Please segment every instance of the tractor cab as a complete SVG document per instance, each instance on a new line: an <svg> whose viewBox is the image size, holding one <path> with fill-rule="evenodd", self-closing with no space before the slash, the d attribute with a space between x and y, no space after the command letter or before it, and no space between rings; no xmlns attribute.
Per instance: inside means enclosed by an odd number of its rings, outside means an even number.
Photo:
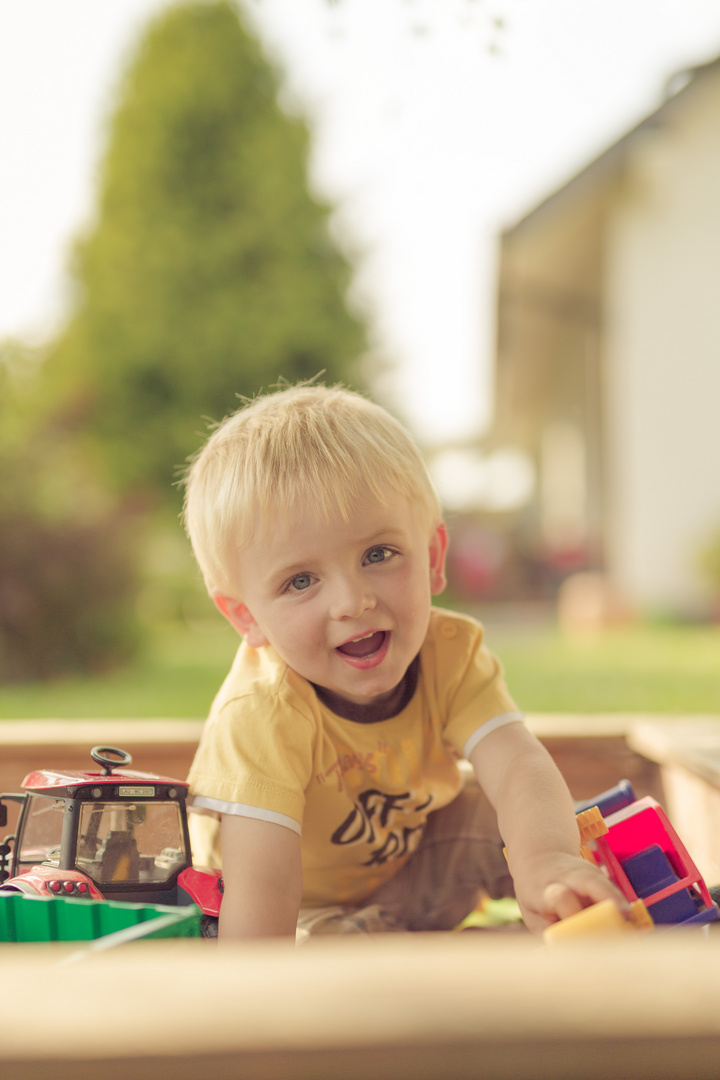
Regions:
<svg viewBox="0 0 720 1080"><path fill-rule="evenodd" d="M38 895L71 895L162 904L189 903L192 898L178 883L178 877L192 865L186 810L187 785L176 780L129 770L131 758L125 751L103 746L90 750L96 770L59 772L44 770L30 773L24 780L22 794L0 795L0 825L8 818L3 799L21 803L16 836L7 838L0 851L0 888Z"/></svg>

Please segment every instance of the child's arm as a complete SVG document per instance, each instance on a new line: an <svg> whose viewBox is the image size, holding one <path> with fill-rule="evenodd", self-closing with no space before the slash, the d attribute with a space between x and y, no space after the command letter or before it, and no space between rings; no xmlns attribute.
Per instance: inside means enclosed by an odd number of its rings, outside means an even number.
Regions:
<svg viewBox="0 0 720 1080"><path fill-rule="evenodd" d="M256 819L233 815L222 815L221 832L224 892L219 921L219 938L291 937L294 941L302 891L302 873L299 836L284 826Z"/></svg>
<svg viewBox="0 0 720 1080"><path fill-rule="evenodd" d="M494 731L481 741L470 754L470 760L480 783L497 813L500 832L506 847L509 867L514 881L517 899L527 926L539 932L550 923L569 916L593 903L610 898L624 909L627 905L620 893L596 867L581 857L579 835L572 800L564 780L547 751L522 723L511 723Z"/></svg>

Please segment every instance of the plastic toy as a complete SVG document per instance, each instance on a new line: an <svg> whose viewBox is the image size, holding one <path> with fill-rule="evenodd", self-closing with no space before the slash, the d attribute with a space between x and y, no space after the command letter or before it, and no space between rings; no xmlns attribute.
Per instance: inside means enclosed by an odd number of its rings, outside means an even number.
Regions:
<svg viewBox="0 0 720 1080"><path fill-rule="evenodd" d="M16 835L6 837L0 849L0 888L3 894L16 893L43 898L60 897L177 906L196 904L203 913L203 936L215 936L222 894L221 871L193 868L186 808L187 785L175 779L128 770L132 759L127 752L100 745L90 752L98 770L56 772L48 770L32 772L23 780L23 793L0 795L0 826L7 825L7 808L2 800L19 802L20 812Z"/></svg>
<svg viewBox="0 0 720 1080"><path fill-rule="evenodd" d="M653 922L641 900L631 904L630 917L626 919L612 899L597 903L575 914L548 926L543 933L544 940L551 942L579 935L606 935L610 933L621 933L632 932L638 929L652 929Z"/></svg>
<svg viewBox="0 0 720 1080"><path fill-rule="evenodd" d="M23 793L0 794L0 827L7 825L7 800L21 804L17 831L0 845L0 899L15 894L38 898L72 898L77 901L109 901L179 907L195 904L202 913L202 936L215 937L223 887L221 871L193 867L186 808L187 784L175 779L129 770L131 755L114 747L100 746L90 750L95 770L57 772L45 770L30 773L23 782ZM629 781L625 781L576 808L584 856L599 865L629 901L633 915L626 925L702 925L720 920L720 911L695 865L658 802L650 797L637 800ZM586 911L546 930L550 936L617 928L617 918L602 904Z"/></svg>
<svg viewBox="0 0 720 1080"><path fill-rule="evenodd" d="M136 941L154 938L200 937L200 911L195 905L179 907L134 904L123 902L51 897L30 896L17 892L0 892L0 943L56 942L94 942L93 951L103 950Z"/></svg>
<svg viewBox="0 0 720 1080"><path fill-rule="evenodd" d="M690 926L705 925L720 920L720 911L696 866L659 803L650 796L637 799L629 782L625 780L593 800L575 805L584 857L596 863L618 887L631 906L631 918L625 921L615 907L616 915L609 915L606 904L598 904L547 928L545 938L550 940L579 933L618 929L618 915L627 928L649 926Z"/></svg>

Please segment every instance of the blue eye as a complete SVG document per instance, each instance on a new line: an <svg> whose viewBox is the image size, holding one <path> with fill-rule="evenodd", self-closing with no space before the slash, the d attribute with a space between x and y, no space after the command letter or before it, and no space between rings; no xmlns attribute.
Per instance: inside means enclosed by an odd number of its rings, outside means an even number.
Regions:
<svg viewBox="0 0 720 1080"><path fill-rule="evenodd" d="M290 585L295 591L302 591L308 588L312 582L311 576L307 574L303 574L297 576L291 580Z"/></svg>
<svg viewBox="0 0 720 1080"><path fill-rule="evenodd" d="M369 551L366 557L368 563L375 564L382 563L392 556L393 552L388 547L377 547Z"/></svg>

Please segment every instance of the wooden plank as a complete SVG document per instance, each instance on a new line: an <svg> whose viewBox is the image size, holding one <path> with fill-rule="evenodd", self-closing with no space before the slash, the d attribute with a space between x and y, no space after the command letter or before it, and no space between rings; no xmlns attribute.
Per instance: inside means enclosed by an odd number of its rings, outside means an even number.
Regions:
<svg viewBox="0 0 720 1080"><path fill-rule="evenodd" d="M548 749L566 780L576 801L591 798L627 778L631 782L638 796L651 795L662 802L664 795L659 768L627 743L627 735L640 718L637 714L528 714L527 724Z"/></svg>
<svg viewBox="0 0 720 1080"><path fill-rule="evenodd" d="M0 1070L8 1079L51 1080L153 1080L166 1075L182 1080L212 1075L213 1080L368 1080L462 1080L480 1077L498 1080L619 1080L642 1077L654 1080L715 1080L720 1060L720 940L688 930L545 946L533 938L485 934L411 935L325 940L295 951L270 943L239 947L183 942L142 944L68 963L66 947L0 946L3 994Z"/></svg>
<svg viewBox="0 0 720 1080"><path fill-rule="evenodd" d="M638 720L628 728L628 744L635 750L647 758L663 765L680 765L720 790L720 716L692 716L663 723L650 719Z"/></svg>
<svg viewBox="0 0 720 1080"><path fill-rule="evenodd" d="M628 744L639 753L658 764L664 793L663 803L670 819L708 885L720 884L720 738L720 717L693 716L670 724L662 724L646 721L635 725L628 731Z"/></svg>
<svg viewBox="0 0 720 1080"><path fill-rule="evenodd" d="M563 738L545 737L541 739L565 778L575 800L589 799L616 785L621 779L629 779L638 797L651 794L662 803L664 795L659 767L630 749L625 738L590 737L585 738L571 737Z"/></svg>
<svg viewBox="0 0 720 1080"><path fill-rule="evenodd" d="M528 713L525 720L528 726L540 739L553 738L624 737L629 729L640 719L636 714L616 713Z"/></svg>
<svg viewBox="0 0 720 1080"><path fill-rule="evenodd" d="M123 719L0 721L0 791L18 791L27 772L39 768L89 768L89 750L94 744L118 745L133 754L133 766L143 771L160 773L182 779L186 776L203 726L203 720L163 719ZM637 718L626 714L529 714L527 723L550 750L576 799L590 798L625 778L630 779L639 795L651 794L663 801L658 768L627 745L626 735ZM14 824L15 810L10 806L10 826Z"/></svg>
<svg viewBox="0 0 720 1080"><path fill-rule="evenodd" d="M79 720L46 719L44 720L0 721L0 792L19 792L24 777L31 771L44 768L59 769L86 769L93 766L88 752L95 745L117 746L133 754L133 767L143 771L162 774L183 780L187 774L203 725L203 721L165 719L119 720L111 719ZM15 804L8 804L9 818L8 832L14 828L17 816Z"/></svg>
<svg viewBox="0 0 720 1080"><path fill-rule="evenodd" d="M163 718L133 719L98 719L70 719L0 720L0 747L9 747L31 745L72 746L90 747L102 743L112 745L129 741L135 744L167 742L197 742L203 725L203 720Z"/></svg>
<svg viewBox="0 0 720 1080"><path fill-rule="evenodd" d="M720 789L695 773L679 765L660 766L665 798L664 805L669 817L708 886L720 885Z"/></svg>

